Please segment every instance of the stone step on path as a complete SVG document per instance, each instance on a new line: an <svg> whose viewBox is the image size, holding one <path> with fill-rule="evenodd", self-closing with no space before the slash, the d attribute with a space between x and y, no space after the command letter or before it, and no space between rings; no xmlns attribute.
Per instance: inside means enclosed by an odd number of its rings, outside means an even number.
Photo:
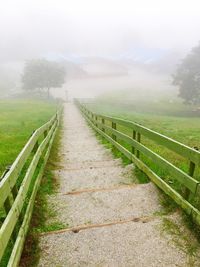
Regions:
<svg viewBox="0 0 200 267"><path fill-rule="evenodd" d="M61 194L57 195L51 197L51 208L57 212L59 219L63 224L66 223L71 227L90 223L93 224L116 221L125 220L128 218L136 218L146 216L150 216L159 210L158 201L158 197L155 187L147 184L128 188L122 187L118 189L94 192L89 192L72 195L65 195Z"/></svg>
<svg viewBox="0 0 200 267"><path fill-rule="evenodd" d="M55 171L55 175L59 178L60 182L60 186L59 191L63 193L71 192L71 191L84 189L95 188L100 188L123 184L130 184L130 171L126 168L119 172L119 167L113 163L107 166L96 165L98 166L91 165L90 162L86 162L91 166L88 167L84 166L78 168L68 168L68 170Z"/></svg>
<svg viewBox="0 0 200 267"><path fill-rule="evenodd" d="M48 202L49 208L54 210L57 214L56 220L68 224L69 228L61 231L51 233L46 233L40 237L41 257L38 266L70 266L97 266L122 267L126 266L149 267L157 266L161 267L174 266L188 266L188 255L173 244L171 235L165 235L161 234L161 218L155 214L161 211L158 189L151 183L140 185L131 184L131 175L133 175L133 166L123 167L120 161L113 158L112 153L97 141L95 134L87 125L77 108L72 104L65 105L64 120L64 124L61 154L62 158L61 163L62 168L56 171L55 174L60 184L58 192L54 195L49 197ZM47 223L51 223L50 219Z"/></svg>

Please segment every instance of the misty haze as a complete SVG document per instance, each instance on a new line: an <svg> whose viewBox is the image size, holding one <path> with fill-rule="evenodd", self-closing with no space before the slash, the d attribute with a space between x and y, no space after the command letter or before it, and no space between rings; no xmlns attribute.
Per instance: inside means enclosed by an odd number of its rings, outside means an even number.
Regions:
<svg viewBox="0 0 200 267"><path fill-rule="evenodd" d="M153 267L183 266L200 267L200 77L200 3L196 0L151 1L119 0L73 0L34 0L1 1L0 19L0 266L43 267L57 266L68 267L78 266L105 267Z"/></svg>

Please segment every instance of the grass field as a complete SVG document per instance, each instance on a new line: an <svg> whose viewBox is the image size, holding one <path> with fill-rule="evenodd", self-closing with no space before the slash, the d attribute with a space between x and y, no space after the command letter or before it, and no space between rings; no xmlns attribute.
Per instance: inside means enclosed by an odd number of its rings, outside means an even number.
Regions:
<svg viewBox="0 0 200 267"><path fill-rule="evenodd" d="M133 121L165 135L190 146L196 146L200 148L200 116L180 116L168 115L169 112L173 112L172 111L173 106L168 106L168 112L167 115L157 115L157 113L148 112L147 110L143 112L135 112L134 107L130 108L130 106L123 106L115 104L115 105L99 103L101 104L96 103L89 105L89 108L95 112L101 114L113 116ZM174 104L174 110L177 109L176 104ZM166 108L167 110L167 103Z"/></svg>
<svg viewBox="0 0 200 267"><path fill-rule="evenodd" d="M42 125L49 120L51 116L55 113L56 109L56 104L53 102L47 102L35 100L0 100L0 177L8 165L11 165L29 138L33 131Z"/></svg>

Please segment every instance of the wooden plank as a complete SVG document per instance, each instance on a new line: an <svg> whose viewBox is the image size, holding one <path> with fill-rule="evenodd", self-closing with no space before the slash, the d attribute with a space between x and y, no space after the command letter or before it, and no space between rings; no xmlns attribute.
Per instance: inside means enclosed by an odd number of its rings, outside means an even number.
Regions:
<svg viewBox="0 0 200 267"><path fill-rule="evenodd" d="M6 214L6 217L12 207L13 201L14 203L13 196L14 195L10 194L5 201L4 206ZM17 235L15 229L13 230L15 231L13 231L11 236L12 240L15 240Z"/></svg>
<svg viewBox="0 0 200 267"><path fill-rule="evenodd" d="M79 231L86 230L90 229L95 228L109 227L115 225L128 224L126 223L133 222L137 223L139 222L146 223L151 221L155 219L157 217L153 216L143 216L141 217L133 217L126 219L120 219L110 222L101 223L93 224L85 224L73 227L50 231L41 233L40 236L44 236L61 234L67 232L71 232L78 233Z"/></svg>

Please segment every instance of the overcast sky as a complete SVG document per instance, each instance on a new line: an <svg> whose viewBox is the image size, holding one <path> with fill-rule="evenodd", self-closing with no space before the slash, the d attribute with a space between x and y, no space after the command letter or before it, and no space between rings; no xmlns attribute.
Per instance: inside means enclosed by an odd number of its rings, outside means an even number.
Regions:
<svg viewBox="0 0 200 267"><path fill-rule="evenodd" d="M0 0L0 63L20 61L36 57L48 57L53 59L62 58L71 58L76 61L80 57L96 56L116 58L125 58L129 57L141 59L142 55L146 59L155 58L170 51L179 51L188 52L193 46L197 45L200 39L200 1L190 0L129 0L57 0L53 1L49 0Z"/></svg>

